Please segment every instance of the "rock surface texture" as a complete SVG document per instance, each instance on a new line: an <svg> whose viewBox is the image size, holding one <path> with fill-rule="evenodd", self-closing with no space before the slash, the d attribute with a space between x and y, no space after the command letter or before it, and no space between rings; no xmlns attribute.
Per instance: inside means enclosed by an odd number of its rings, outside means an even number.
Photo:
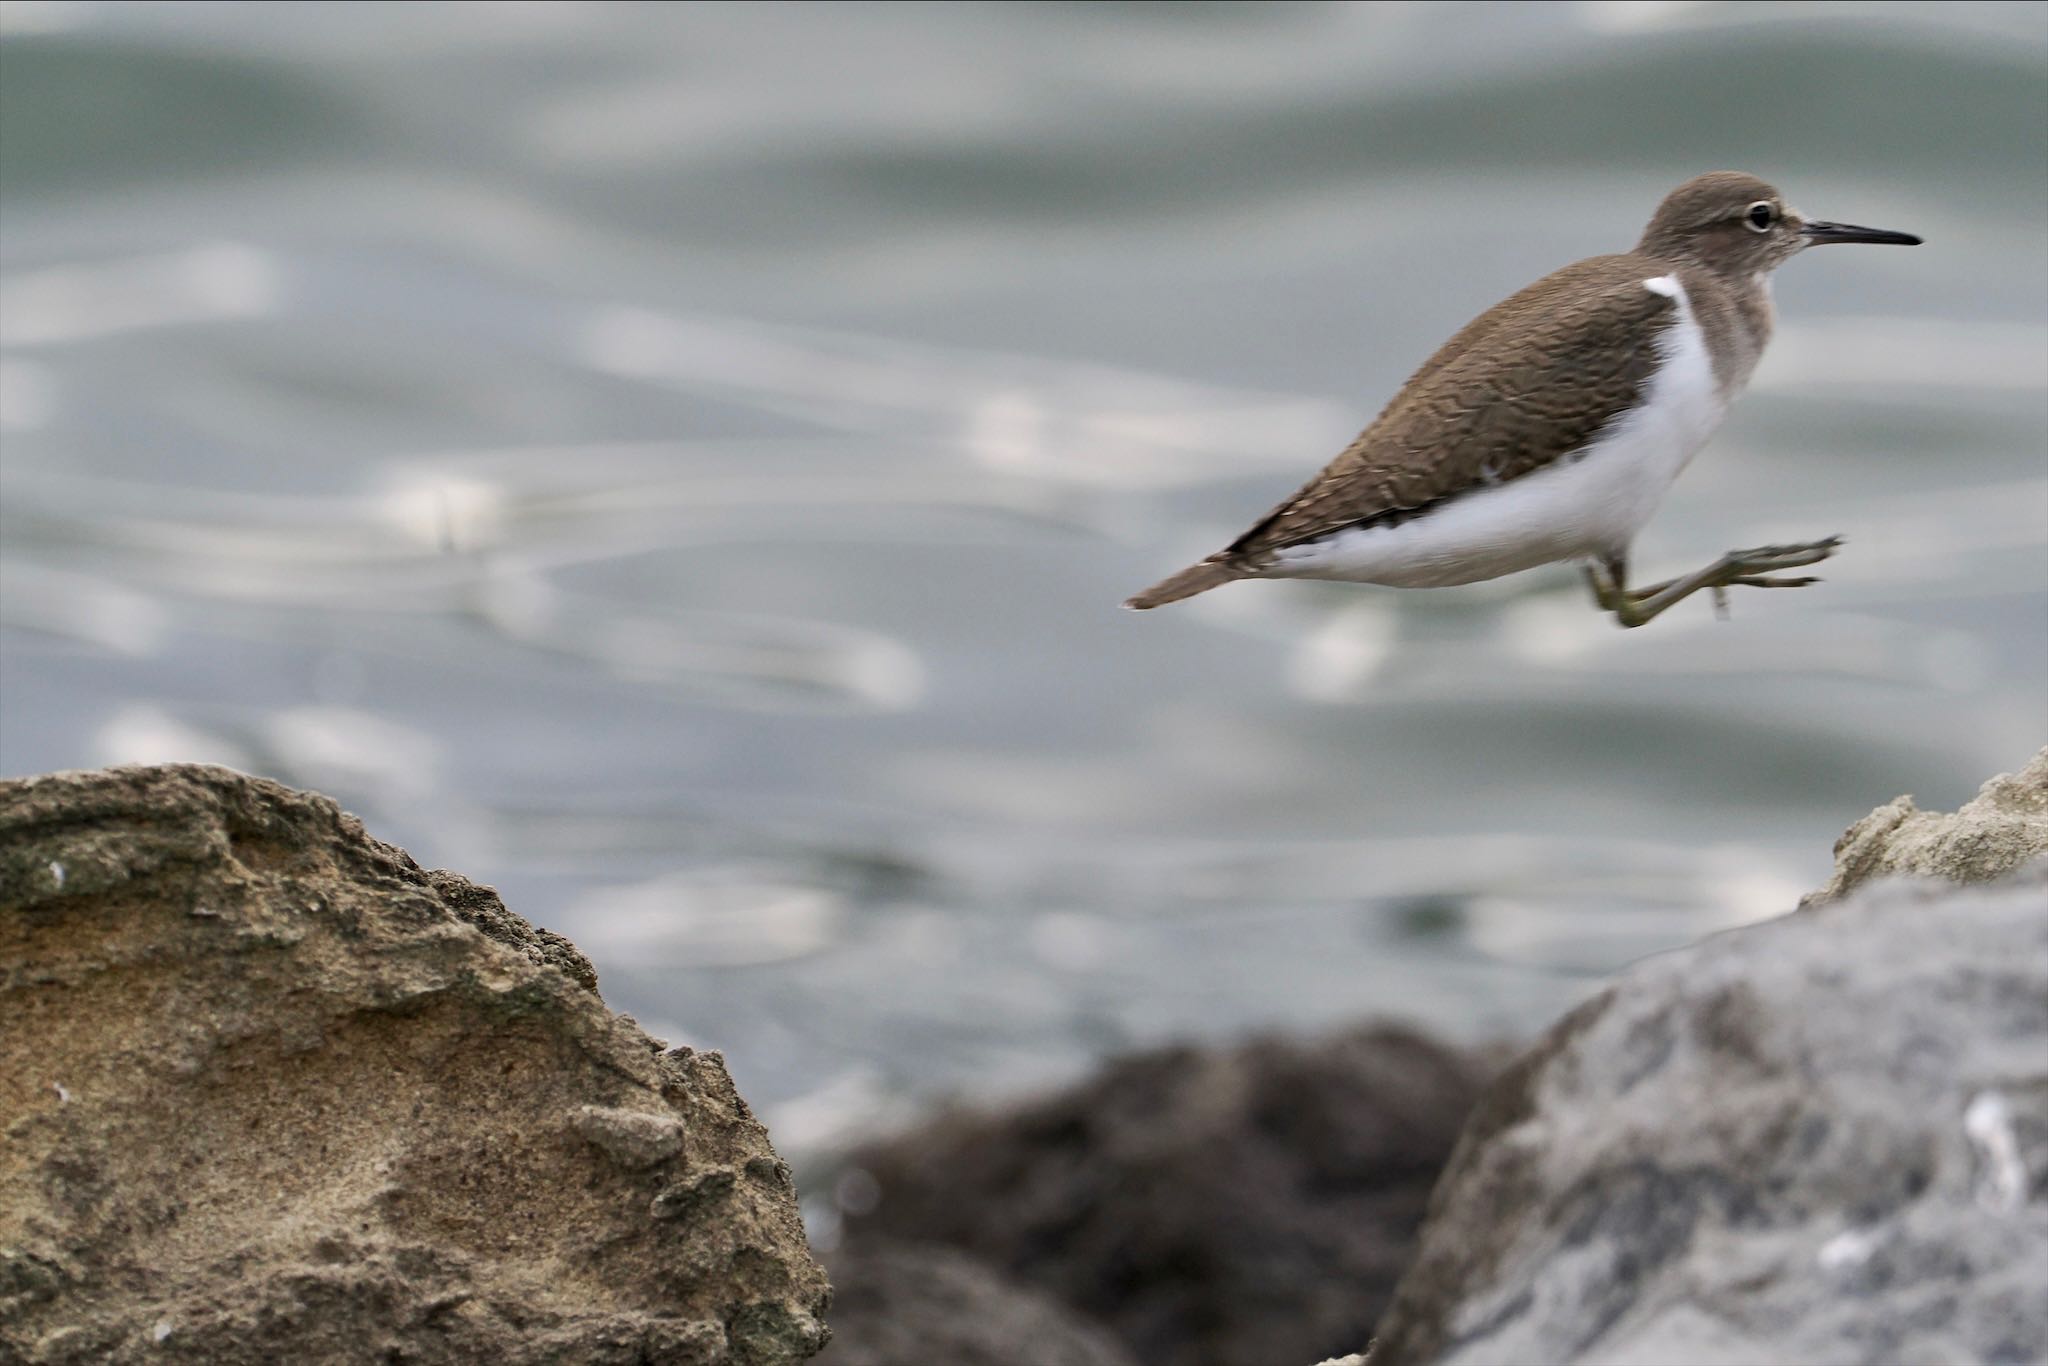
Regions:
<svg viewBox="0 0 2048 1366"><path fill-rule="evenodd" d="M755 1366L801 1361L821 1348L827 1284L807 1248L789 1176L714 1053L668 1052L601 1002L590 965L570 944L510 914L492 891L450 873L425 871L322 798L224 770L185 766L66 774L0 784L0 1359L33 1362L615 1362Z"/></svg>
<svg viewBox="0 0 2048 1366"><path fill-rule="evenodd" d="M1911 796L1901 796L1875 810L1848 829L1835 845L1836 868L1828 885L1805 900L1807 905L1837 898L1874 878L1898 873L1972 884L1994 880L2048 853L2048 748L2044 748L2021 772L1997 776L1984 784L1977 797L1954 813L1920 812Z"/></svg>
<svg viewBox="0 0 2048 1366"><path fill-rule="evenodd" d="M1421 1248L1367 1357L1370 1366L1595 1363L1611 1366L1772 1366L1776 1363L2037 1363L2048 1359L2048 887L2048 863L2037 862L2002 882L1977 888L1888 880L1639 964L1607 991L1565 1018L1482 1098L1434 1197ZM1997 780L1956 817L1921 817L1894 803L1844 837L1843 887L1879 871L1997 872L2017 863L2048 807L2048 764L2038 760L2021 776Z"/></svg>
<svg viewBox="0 0 2048 1366"><path fill-rule="evenodd" d="M1400 1029L1367 1028L1311 1043L1264 1040L1233 1049L1173 1048L1117 1060L1069 1091L999 1113L950 1115L853 1158L877 1197L870 1212L850 1217L834 1270L844 1279L834 1318L835 1344L819 1362L886 1360L868 1353L862 1322L873 1322L858 1269L879 1241L943 1243L1109 1327L1132 1357L1148 1366L1268 1366L1309 1362L1362 1341L1412 1253L1427 1196L1492 1063ZM1020 1338L1004 1354L971 1358L988 1366L1046 1366L1034 1341Z"/></svg>

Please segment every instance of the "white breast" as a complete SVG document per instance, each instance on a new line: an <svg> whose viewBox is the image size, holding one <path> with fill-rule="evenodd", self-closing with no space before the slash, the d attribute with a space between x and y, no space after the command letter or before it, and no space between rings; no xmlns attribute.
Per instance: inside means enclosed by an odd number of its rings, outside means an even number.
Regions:
<svg viewBox="0 0 2048 1366"><path fill-rule="evenodd" d="M1432 587L1475 582L1549 563L1622 553L1652 514L1675 478L1719 426L1728 405L1716 382L1704 337L1683 286L1674 275L1645 281L1645 287L1675 299L1675 318L1655 342L1661 358L1639 405L1621 415L1583 449L1529 475L1466 493L1396 526L1344 530L1318 541L1280 551L1269 575L1343 580L1409 587Z"/></svg>

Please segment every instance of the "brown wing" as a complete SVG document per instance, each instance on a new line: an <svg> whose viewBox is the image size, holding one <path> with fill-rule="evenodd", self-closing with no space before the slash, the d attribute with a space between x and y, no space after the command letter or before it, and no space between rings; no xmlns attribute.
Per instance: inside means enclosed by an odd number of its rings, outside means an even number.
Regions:
<svg viewBox="0 0 2048 1366"><path fill-rule="evenodd" d="M1424 364L1366 430L1317 476L1215 559L1255 569L1275 549L1316 540L1347 527L1399 521L1467 490L1524 476L1587 444L1616 414L1633 405L1659 359L1654 342L1676 302L1643 284L1669 270L1650 258L1627 255L1590 258L1546 277L1473 320Z"/></svg>

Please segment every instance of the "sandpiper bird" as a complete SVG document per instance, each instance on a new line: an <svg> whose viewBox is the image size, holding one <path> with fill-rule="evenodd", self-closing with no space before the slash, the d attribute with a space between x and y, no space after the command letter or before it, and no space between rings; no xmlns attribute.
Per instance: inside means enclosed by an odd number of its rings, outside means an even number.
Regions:
<svg viewBox="0 0 2048 1366"><path fill-rule="evenodd" d="M1556 562L1582 561L1597 604L1627 627L1640 626L1702 588L1720 598L1730 586L1797 587L1817 580L1777 574L1828 558L1841 539L1735 551L1694 574L1646 587L1627 586L1628 547L1682 469L1710 437L1748 380L1772 331L1769 272L1810 245L1859 242L1917 245L1911 234L1805 219L1770 185L1746 173L1714 172L1687 181L1663 200L1633 252L1584 259L1527 287L1466 325L1413 375L1371 425L1309 483L1218 553L1131 598L1128 608L1152 609L1242 578L1317 578L1407 587L1462 585Z"/></svg>

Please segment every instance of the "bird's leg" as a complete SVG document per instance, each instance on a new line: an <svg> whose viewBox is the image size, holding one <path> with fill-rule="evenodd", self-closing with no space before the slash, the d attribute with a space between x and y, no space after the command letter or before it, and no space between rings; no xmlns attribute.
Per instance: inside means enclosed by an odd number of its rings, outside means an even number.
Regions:
<svg viewBox="0 0 2048 1366"><path fill-rule="evenodd" d="M1597 606L1603 612L1620 613L1625 599L1626 567L1625 557L1615 556L1588 562L1584 567L1584 574Z"/></svg>
<svg viewBox="0 0 2048 1366"><path fill-rule="evenodd" d="M1777 571L1813 564L1830 557L1843 541L1840 537L1802 545L1772 546L1730 552L1712 564L1692 574L1642 588L1627 589L1625 557L1609 557L1589 567L1587 573L1600 609L1612 613L1622 627L1642 626L1672 606L1704 588L1715 595L1717 609L1725 616L1725 591L1732 586L1783 588L1804 586L1819 581L1814 576L1771 577Z"/></svg>

